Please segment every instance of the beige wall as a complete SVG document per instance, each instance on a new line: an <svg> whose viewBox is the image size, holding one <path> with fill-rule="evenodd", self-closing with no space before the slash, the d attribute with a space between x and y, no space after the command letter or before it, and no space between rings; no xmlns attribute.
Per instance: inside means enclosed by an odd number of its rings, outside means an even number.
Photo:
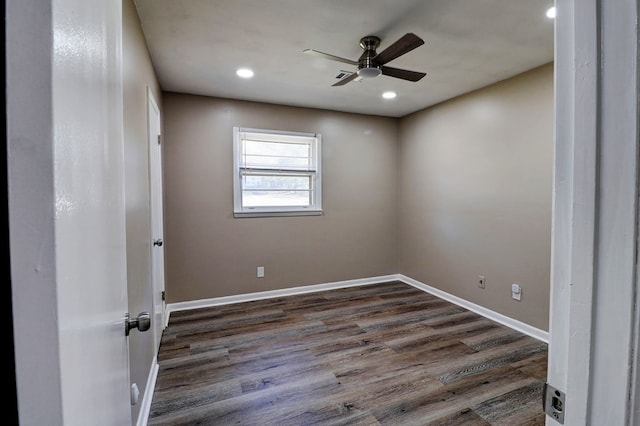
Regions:
<svg viewBox="0 0 640 426"><path fill-rule="evenodd" d="M553 130L553 65L549 64L516 77L400 119L399 145L399 272L427 284L544 330L548 330L551 229ZM520 303L511 299L511 283L521 284L523 291ZM486 275L486 289L479 289L476 284L478 275Z"/></svg>
<svg viewBox="0 0 640 426"><path fill-rule="evenodd" d="M553 133L553 64L548 65L411 115L395 119L169 93L163 95L165 119L165 227L168 303L180 302L397 273L402 274L541 329L548 331ZM232 166L232 126L238 126L322 133L323 139L324 216L233 219ZM511 299L511 283L519 283L524 291L520 303ZM476 287L478 275L487 276L486 289ZM256 266L265 266L266 278L256 278Z"/></svg>
<svg viewBox="0 0 640 426"><path fill-rule="evenodd" d="M164 158L166 269L167 303L195 300L397 273L397 119L386 118L169 93L165 93L163 99L165 118ZM232 130L234 126L321 133L322 138L324 216L252 218L233 218L232 165ZM265 266L265 278L256 278L256 266Z"/></svg>
<svg viewBox="0 0 640 426"><path fill-rule="evenodd" d="M124 103L125 183L128 295L129 311L133 317L143 311L152 312L152 297L150 245L151 239L150 227L147 125L147 86L151 89L161 109L161 93L146 46L133 0L123 0L123 65ZM129 340L131 383L137 383L141 393L140 400L142 401L149 372L155 355L152 329L145 333L132 333ZM135 425L140 408L140 404L132 406L132 418Z"/></svg>

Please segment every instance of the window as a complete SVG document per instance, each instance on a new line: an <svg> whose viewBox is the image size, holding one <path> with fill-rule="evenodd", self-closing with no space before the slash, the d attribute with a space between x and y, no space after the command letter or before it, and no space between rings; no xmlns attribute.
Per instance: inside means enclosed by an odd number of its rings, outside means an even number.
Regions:
<svg viewBox="0 0 640 426"><path fill-rule="evenodd" d="M321 198L321 138L319 134L286 132L234 127L234 217L312 215L322 215Z"/></svg>

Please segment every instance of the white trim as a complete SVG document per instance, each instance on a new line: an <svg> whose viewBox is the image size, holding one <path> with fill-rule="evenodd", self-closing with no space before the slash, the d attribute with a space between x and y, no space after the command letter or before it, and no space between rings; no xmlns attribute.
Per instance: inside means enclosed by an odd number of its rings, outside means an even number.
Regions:
<svg viewBox="0 0 640 426"><path fill-rule="evenodd" d="M397 279L418 289L431 294L462 307L503 325L546 343L549 341L549 333L543 330L539 329L520 321L504 315L438 289L406 276L399 274Z"/></svg>
<svg viewBox="0 0 640 426"><path fill-rule="evenodd" d="M237 127L238 131L242 132L260 134L263 138L266 136L271 136L270 140L275 141L281 141L283 136L286 138L288 136L292 137L290 141L292 142L301 137L306 137L310 139L316 138L318 135L317 133L289 131L269 129L255 128L241 127Z"/></svg>
<svg viewBox="0 0 640 426"><path fill-rule="evenodd" d="M228 296L167 304L167 325L171 312L180 311L252 301L310 293L328 290L395 281L400 281L462 307L515 330L546 343L549 341L549 333L514 319L428 285L401 274L390 275L311 285L268 291Z"/></svg>
<svg viewBox="0 0 640 426"><path fill-rule="evenodd" d="M157 377L159 368L157 361L157 357L154 356L152 363L151 369L149 373L141 406L136 424L138 426L146 426L148 421L151 406Z"/></svg>
<svg viewBox="0 0 640 426"><path fill-rule="evenodd" d="M239 212L234 212L234 218L240 218L263 217L279 217L306 216L319 216L323 215L323 210L300 210L296 211L290 210L292 211L271 211Z"/></svg>
<svg viewBox="0 0 640 426"><path fill-rule="evenodd" d="M365 285L376 284L399 280L398 275L395 274L391 275L382 276L334 282L303 286L260 292L228 296L185 302L171 303L167 305L167 326L170 315L173 311L180 311L245 302L272 298L289 296L343 288Z"/></svg>
<svg viewBox="0 0 640 426"><path fill-rule="evenodd" d="M640 379L635 358L640 337L638 328L636 252L637 248L639 144L638 130L640 126L639 101L640 97L638 36L639 4L637 0L568 0L559 3L556 21L556 126L550 324L550 337L547 379L549 384L566 393L564 425L632 425L640 423L636 404ZM559 425L556 421L547 416L546 425Z"/></svg>

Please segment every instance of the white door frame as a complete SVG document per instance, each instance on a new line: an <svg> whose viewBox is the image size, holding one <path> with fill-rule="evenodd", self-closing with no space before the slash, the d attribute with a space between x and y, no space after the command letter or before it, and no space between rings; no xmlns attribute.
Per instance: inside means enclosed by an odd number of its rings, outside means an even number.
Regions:
<svg viewBox="0 0 640 426"><path fill-rule="evenodd" d="M165 288L164 261L163 203L162 164L161 131L161 120L160 111L151 89L147 86L147 124L149 163L150 216L151 232L151 265L153 318L152 323L154 339L154 351L157 355L162 332L165 327L165 318L166 304L163 296ZM161 241L161 245L154 244L156 240Z"/></svg>
<svg viewBox="0 0 640 426"><path fill-rule="evenodd" d="M638 425L638 408L634 402L638 380L634 355L638 348L638 327L636 262L638 211L638 139L638 0L556 0L556 117L549 362L548 383L566 393L565 425ZM556 421L547 416L547 425L558 425Z"/></svg>

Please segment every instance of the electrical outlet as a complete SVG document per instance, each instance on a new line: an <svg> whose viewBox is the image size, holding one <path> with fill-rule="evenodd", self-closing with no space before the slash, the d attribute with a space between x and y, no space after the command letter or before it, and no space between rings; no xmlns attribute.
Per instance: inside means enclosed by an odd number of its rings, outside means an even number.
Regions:
<svg viewBox="0 0 640 426"><path fill-rule="evenodd" d="M478 287L484 289L486 284L486 280L485 276L479 275L478 277L478 281L477 283Z"/></svg>
<svg viewBox="0 0 640 426"><path fill-rule="evenodd" d="M257 277L260 278L264 277L265 275L265 268L263 266L259 266L258 268L257 266Z"/></svg>
<svg viewBox="0 0 640 426"><path fill-rule="evenodd" d="M519 301L521 300L522 292L521 286L515 283L513 284L512 285L512 298L515 300Z"/></svg>

